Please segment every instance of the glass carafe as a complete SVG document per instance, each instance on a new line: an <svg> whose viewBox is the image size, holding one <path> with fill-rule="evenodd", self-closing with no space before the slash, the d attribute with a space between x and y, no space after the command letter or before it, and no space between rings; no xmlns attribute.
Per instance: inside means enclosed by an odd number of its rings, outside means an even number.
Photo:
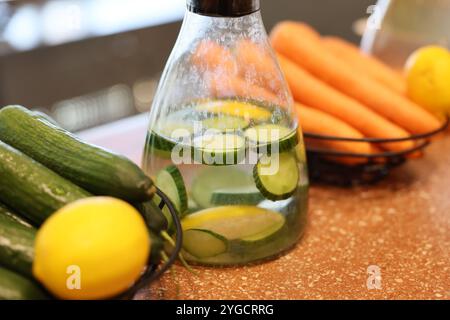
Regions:
<svg viewBox="0 0 450 320"><path fill-rule="evenodd" d="M162 76L150 113L150 120L142 166L155 180L158 187L168 195L182 218L184 255L188 260L202 264L223 265L240 264L271 257L294 245L303 233L307 215L308 181L303 140L297 119L293 112L293 101L269 43L262 21L257 0L188 0L186 13L180 34Z"/></svg>

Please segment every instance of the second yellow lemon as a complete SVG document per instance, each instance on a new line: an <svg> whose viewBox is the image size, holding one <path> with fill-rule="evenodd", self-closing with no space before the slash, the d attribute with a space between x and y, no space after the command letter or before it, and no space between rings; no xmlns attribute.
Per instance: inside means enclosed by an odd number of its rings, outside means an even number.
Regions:
<svg viewBox="0 0 450 320"><path fill-rule="evenodd" d="M408 91L410 98L420 105L437 114L450 114L450 52L444 48L436 46L430 46L417 50L409 59L406 66L406 71Z"/></svg>
<svg viewBox="0 0 450 320"><path fill-rule="evenodd" d="M81 200L73 203L61 209L48 219L38 232L35 245L35 258L33 266L33 272L36 278L57 297L65 299L100 299L112 297L122 292L132 285L144 270L150 251L150 242L148 233L144 220L132 206L125 202L117 199L106 197L96 197Z"/></svg>

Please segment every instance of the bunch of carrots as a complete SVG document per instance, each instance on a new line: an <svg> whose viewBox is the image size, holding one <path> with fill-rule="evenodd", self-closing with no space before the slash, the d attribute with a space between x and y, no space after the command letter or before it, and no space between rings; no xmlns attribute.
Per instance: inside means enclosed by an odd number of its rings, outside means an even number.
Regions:
<svg viewBox="0 0 450 320"><path fill-rule="evenodd" d="M303 23L287 21L278 24L271 32L270 40L296 103L295 108L304 131L315 134L360 139L365 137L387 139L408 137L412 134L418 134L430 132L439 128L441 124L439 120L423 108L409 100L406 94L406 83L401 74L387 66L373 57L360 52L359 48L344 40L336 37L323 37L311 27ZM234 53L213 42L202 43L194 55L200 64L212 71L210 81L212 90L218 95L232 95L247 96L277 103L284 98L279 96L278 82L270 78L277 74L272 58L256 44L250 41L242 41L237 46ZM307 146L325 148L339 151L362 154L375 154L383 150L392 151L403 151L414 147L414 141L393 142L375 145L367 142L356 142L307 140ZM250 85L245 79L253 75L259 75ZM346 159L348 163L354 164L364 160ZM225 82L223 75L228 75Z"/></svg>
<svg viewBox="0 0 450 320"><path fill-rule="evenodd" d="M308 25L295 22L282 22L275 27L271 34L271 43L277 53L278 59L295 99L298 103L297 108L301 122L305 131L320 134L353 138L402 138L435 130L440 127L440 121L423 108L410 101L406 95L406 83L401 74L372 57L361 53L357 47L337 37L322 37ZM403 142L387 143L376 146L366 143L341 142L337 144L333 142L329 147L343 151L368 154L378 152L380 148L391 151L401 151L414 147L412 140Z"/></svg>

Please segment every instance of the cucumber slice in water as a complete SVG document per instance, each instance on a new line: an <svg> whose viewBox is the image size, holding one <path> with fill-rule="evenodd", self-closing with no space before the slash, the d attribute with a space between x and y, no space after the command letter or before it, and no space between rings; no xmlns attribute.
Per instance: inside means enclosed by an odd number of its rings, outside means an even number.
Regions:
<svg viewBox="0 0 450 320"><path fill-rule="evenodd" d="M145 149L144 153L145 157L152 157L154 156L165 159L171 159L172 149L174 144L157 135L153 132L149 132L146 140ZM144 163L148 163L145 160Z"/></svg>
<svg viewBox="0 0 450 320"><path fill-rule="evenodd" d="M222 206L203 210L185 217L182 221L183 230L197 229L206 230L225 237L229 241L241 239L250 239L253 241L261 240L271 235L280 229L285 224L285 217L281 214L277 212L252 206Z"/></svg>
<svg viewBox="0 0 450 320"><path fill-rule="evenodd" d="M254 185L253 177L244 171L231 167L208 167L197 175L192 184L192 196L196 203L202 208L208 208L214 206L212 202L212 195L215 190L232 190L236 188L255 186Z"/></svg>
<svg viewBox="0 0 450 320"><path fill-rule="evenodd" d="M211 198L211 204L216 206L227 205L256 205L264 199L264 197L256 187L254 185L246 187L248 186L239 187L228 189L220 189L213 191Z"/></svg>
<svg viewBox="0 0 450 320"><path fill-rule="evenodd" d="M290 150L298 144L298 136L297 131L287 127L273 124L265 124L261 125L258 125L250 128L245 131L245 135L248 139L251 146L256 146L259 152L265 153L269 153L282 152ZM279 149L275 150L275 144L278 144L278 148Z"/></svg>
<svg viewBox="0 0 450 320"><path fill-rule="evenodd" d="M288 198L293 195L298 186L299 178L299 169L295 155L289 152L284 153L268 155L262 155L254 169L253 175L257 187L266 198L273 201L283 200Z"/></svg>
<svg viewBox="0 0 450 320"><path fill-rule="evenodd" d="M187 199L187 194L185 185L181 173L177 167L173 165L171 165L160 171L156 176L155 183L158 188L167 195L172 202L179 214L183 215L187 209L188 204Z"/></svg>
<svg viewBox="0 0 450 320"><path fill-rule="evenodd" d="M194 159L197 161L207 165L234 165L239 163L245 158L245 139L237 134L223 133L215 132L217 133L210 133L194 138L193 142L194 152Z"/></svg>
<svg viewBox="0 0 450 320"><path fill-rule="evenodd" d="M192 135L194 132L194 127L193 123L187 122L180 120L167 120L169 121L163 122L156 126L155 132L172 140L179 140L184 137Z"/></svg>
<svg viewBox="0 0 450 320"><path fill-rule="evenodd" d="M149 131L148 136L146 143L146 147L153 153L160 156L165 158L170 159L171 154L172 150L177 143L177 142L169 140L169 139L160 135L154 131Z"/></svg>
<svg viewBox="0 0 450 320"><path fill-rule="evenodd" d="M190 229L183 232L183 249L198 258L207 258L215 256L223 253L227 251L227 239L220 235L215 233L208 230L194 229Z"/></svg>
<svg viewBox="0 0 450 320"><path fill-rule="evenodd" d="M190 139L194 132L195 127L193 121L183 120L182 115L178 115L179 111L169 118L162 120L153 128L148 132L147 145L152 149L162 152L162 156L165 158L169 158L173 147L179 143L182 143L186 138Z"/></svg>
<svg viewBox="0 0 450 320"><path fill-rule="evenodd" d="M243 118L239 117L227 116L222 116L218 117L211 117L206 119L202 121L202 125L204 129L215 129L224 132L229 131L244 130L249 126L250 122L248 119Z"/></svg>

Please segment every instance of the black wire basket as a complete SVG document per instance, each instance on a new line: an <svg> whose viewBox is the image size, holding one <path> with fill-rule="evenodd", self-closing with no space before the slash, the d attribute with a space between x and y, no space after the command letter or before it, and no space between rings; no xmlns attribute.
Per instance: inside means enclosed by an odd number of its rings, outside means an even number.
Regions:
<svg viewBox="0 0 450 320"><path fill-rule="evenodd" d="M440 128L429 133L413 135L405 138L389 139L366 138L359 139L320 135L304 132L304 139L331 142L370 143L375 145L407 141L411 141L415 142L414 147L397 152L388 151L370 154L343 152L325 149L309 147L307 142L306 147L308 162L309 175L312 182L323 183L344 186L348 186L358 184L373 184L383 179L390 173L392 169L403 164L413 155L421 152L430 145L432 137L446 130L449 125L449 117L448 116ZM350 158L363 160L361 164L353 165L349 165L338 161L344 158Z"/></svg>
<svg viewBox="0 0 450 320"><path fill-rule="evenodd" d="M173 204L170 200L161 190L157 189L156 193L162 200L162 201L167 207L172 217L173 222L175 227L175 238L174 240L175 244L168 258L168 260L159 265L149 263L145 271L135 284L131 287L125 292L121 294L114 299L121 300L132 299L138 291L149 286L153 282L163 275L174 263L177 259L182 246L182 229L180 220L175 208Z"/></svg>

